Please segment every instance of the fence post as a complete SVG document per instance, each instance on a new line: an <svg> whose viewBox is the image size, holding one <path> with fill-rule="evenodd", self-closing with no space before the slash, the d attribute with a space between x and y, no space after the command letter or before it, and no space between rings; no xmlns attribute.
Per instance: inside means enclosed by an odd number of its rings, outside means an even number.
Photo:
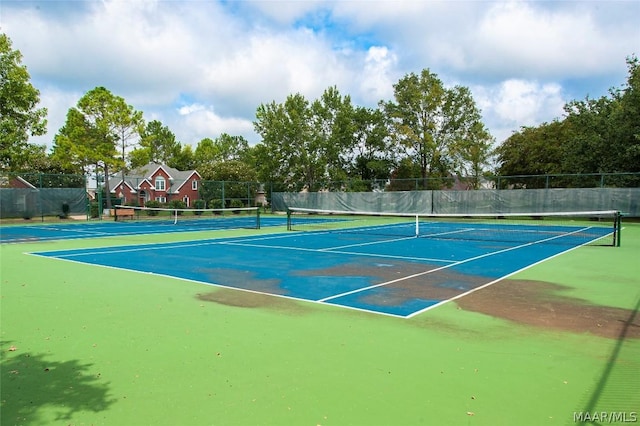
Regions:
<svg viewBox="0 0 640 426"><path fill-rule="evenodd" d="M44 213L42 199L43 179L43 175L44 174L40 173L38 174L39 180L38 203L40 208L41 217L41 221L44 222Z"/></svg>

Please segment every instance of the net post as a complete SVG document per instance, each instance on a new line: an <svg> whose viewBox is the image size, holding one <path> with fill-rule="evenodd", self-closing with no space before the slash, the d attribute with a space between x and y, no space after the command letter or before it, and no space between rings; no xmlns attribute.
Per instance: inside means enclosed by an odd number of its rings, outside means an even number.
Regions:
<svg viewBox="0 0 640 426"><path fill-rule="evenodd" d="M175 208L173 214L174 212L174 225L177 224L178 218L178 212L177 208Z"/></svg>
<svg viewBox="0 0 640 426"><path fill-rule="evenodd" d="M260 219L261 215L260 213L260 209L261 208L257 207L256 214L256 229L260 229L261 227Z"/></svg>
<svg viewBox="0 0 640 426"><path fill-rule="evenodd" d="M419 216L417 213L415 216L415 236L418 237L419 235Z"/></svg>
<svg viewBox="0 0 640 426"><path fill-rule="evenodd" d="M291 209L289 208L287 208L287 230L290 231L292 230L291 215Z"/></svg>
<svg viewBox="0 0 640 426"><path fill-rule="evenodd" d="M614 244L616 247L620 247L621 243L621 233L622 225L621 227L622 218L622 214L619 210L615 213L614 238Z"/></svg>

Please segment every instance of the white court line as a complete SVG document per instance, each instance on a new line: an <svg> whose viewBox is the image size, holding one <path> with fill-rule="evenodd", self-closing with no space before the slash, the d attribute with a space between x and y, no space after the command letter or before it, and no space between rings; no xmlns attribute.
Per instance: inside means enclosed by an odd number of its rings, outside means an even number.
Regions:
<svg viewBox="0 0 640 426"><path fill-rule="evenodd" d="M219 241L211 240L207 240L205 241L197 242L186 244L181 244L177 243L171 244L153 243L130 246L125 246L126 248L117 249L110 250L109 247L104 247L93 250L94 249L64 249L51 251L26 253L46 257L65 258L88 255L114 254L150 250L176 249L184 247L195 247L209 245L219 244ZM43 254L53 254L57 252L63 252L65 251L79 251L76 253L71 253L52 256L46 256Z"/></svg>
<svg viewBox="0 0 640 426"><path fill-rule="evenodd" d="M320 253L328 253L349 255L367 257L375 257L389 259L420 261L426 262L426 261L442 263L451 263L452 261L447 259L403 256L355 252L334 250L332 251L327 251L324 249L315 249L284 246L277 246L254 244L247 244L236 242L221 242L218 244L226 245L243 246L257 248L268 248L284 250Z"/></svg>
<svg viewBox="0 0 640 426"><path fill-rule="evenodd" d="M133 245L129 244L119 249L115 246L109 247L103 247L95 249L66 249L46 251L41 253L53 253L67 251L77 251L77 253L70 253L56 257L68 257L99 254L122 253L150 250L171 249L177 249L185 247L197 247L211 245L231 244L235 241L254 241L279 238L278 235L268 236L245 238L241 237L232 239L229 241L222 239L209 239L192 242L156 243L139 244ZM258 247L277 247L275 246L246 244L247 246ZM306 249L310 251L318 251L315 249ZM40 255L40 253L28 253L31 254ZM282 234L286 237L290 236Z"/></svg>
<svg viewBox="0 0 640 426"><path fill-rule="evenodd" d="M413 239L417 238L414 236L409 237L405 237L375 241L364 243L358 243L340 246L331 247L319 249L317 250L321 252L329 251L347 248L354 247L361 247L371 245L390 243L407 240Z"/></svg>

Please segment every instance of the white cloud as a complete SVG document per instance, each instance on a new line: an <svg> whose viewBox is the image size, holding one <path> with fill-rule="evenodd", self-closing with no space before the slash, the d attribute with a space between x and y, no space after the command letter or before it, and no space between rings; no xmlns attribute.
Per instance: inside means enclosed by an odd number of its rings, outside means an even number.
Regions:
<svg viewBox="0 0 640 426"><path fill-rule="evenodd" d="M392 74L397 63L397 58L395 54L390 52L388 48L383 46L373 46L368 49L361 78L360 89L363 98L367 103L374 104L379 100L390 99L393 95L393 84L395 83Z"/></svg>
<svg viewBox="0 0 640 426"><path fill-rule="evenodd" d="M204 69L201 90L214 96L219 96L232 104L240 103L253 105L252 113L259 104L277 100L281 101L289 94L299 92L307 96L314 96L322 91L326 86L334 84L342 78L342 66L335 54L323 40L312 32L305 30L297 30L280 34L264 31L248 35L242 47L229 55L210 62Z"/></svg>
<svg viewBox="0 0 640 426"><path fill-rule="evenodd" d="M192 104L190 105L186 105L179 108L178 111L179 115L183 116L188 115L202 111L206 109L207 108L203 105L199 104Z"/></svg>
<svg viewBox="0 0 640 426"><path fill-rule="evenodd" d="M518 2L507 3L496 3L488 10L477 28L473 43L470 47L477 51L473 62L479 67L489 67L505 69L523 76L533 76L543 77L569 73L580 76L586 69L592 70L594 66L609 66L593 60L600 56L612 47L607 45L607 39L600 33L588 10L540 10L529 4Z"/></svg>
<svg viewBox="0 0 640 426"><path fill-rule="evenodd" d="M214 139L224 133L232 135L244 135L249 141L255 141L256 137L250 137L254 134L252 121L245 119L233 117L223 117L217 114L212 106L207 106L199 104L192 104L194 105L184 106L179 109L180 118L174 122L182 131L178 138L181 142L196 146L199 141L205 137Z"/></svg>
<svg viewBox="0 0 640 426"><path fill-rule="evenodd" d="M565 103L562 97L561 88L558 84L541 84L534 82L518 80L507 80L500 85L498 90L495 94L494 109L498 117L503 120L522 125L533 125L537 123L542 119L548 119L548 117L557 117L562 114L562 109Z"/></svg>
<svg viewBox="0 0 640 426"><path fill-rule="evenodd" d="M542 84L538 82L516 79L511 79L494 86L474 87L473 92L478 105L483 110L483 116L497 142L501 142L523 126L533 126L562 117L563 108L567 101L560 85L553 83Z"/></svg>
<svg viewBox="0 0 640 426"><path fill-rule="evenodd" d="M569 90L579 98L604 94L601 89L583 85L597 80L608 87L623 84L626 72L625 57L637 50L640 31L636 21L640 13L640 2L573 1L569 2L387 1L192 1L178 2L158 0L131 1L111 0L79 2L61 0L56 2L4 2L0 25L21 52L49 113L49 134L37 141L51 143L67 112L83 94L97 86L104 86L144 113L147 120L158 119L171 128L182 143L194 143L222 132L242 134L253 143L260 141L251 126L260 103L281 102L290 94L301 93L310 100L319 97L326 88L334 85L356 103L372 106L393 96L393 84L405 74L428 68L445 81L471 87L495 136L558 117Z"/></svg>

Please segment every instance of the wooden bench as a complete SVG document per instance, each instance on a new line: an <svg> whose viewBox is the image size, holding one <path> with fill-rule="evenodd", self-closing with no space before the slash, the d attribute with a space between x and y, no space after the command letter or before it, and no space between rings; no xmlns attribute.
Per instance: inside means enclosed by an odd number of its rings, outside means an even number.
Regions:
<svg viewBox="0 0 640 426"><path fill-rule="evenodd" d="M120 217L131 217L131 219L133 219L135 215L135 210L131 208L115 208L114 211L115 221L118 221L119 216Z"/></svg>

